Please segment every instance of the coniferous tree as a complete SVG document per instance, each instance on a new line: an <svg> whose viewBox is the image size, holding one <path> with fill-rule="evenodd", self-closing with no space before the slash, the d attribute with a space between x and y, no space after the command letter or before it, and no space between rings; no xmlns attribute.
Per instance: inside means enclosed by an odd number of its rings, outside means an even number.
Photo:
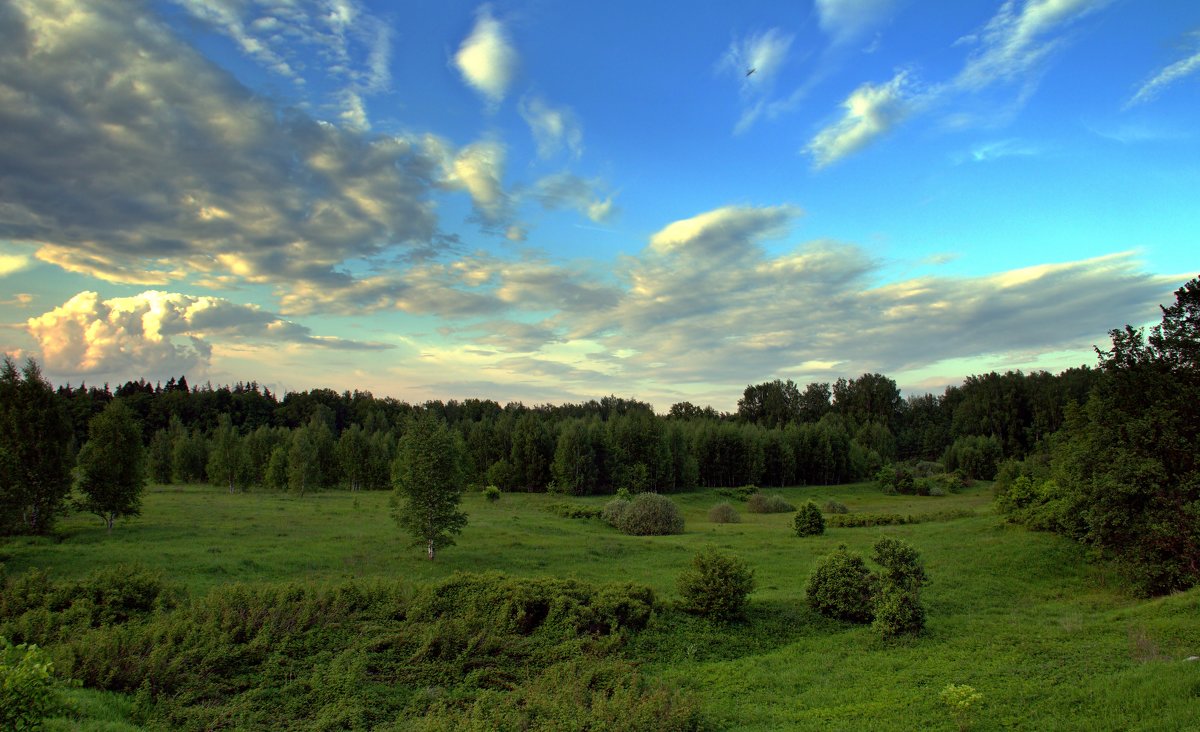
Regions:
<svg viewBox="0 0 1200 732"><path fill-rule="evenodd" d="M33 359L29 359L19 373L14 362L6 356L0 369L0 532L44 533L50 529L71 488L70 458L73 430L63 405Z"/></svg>

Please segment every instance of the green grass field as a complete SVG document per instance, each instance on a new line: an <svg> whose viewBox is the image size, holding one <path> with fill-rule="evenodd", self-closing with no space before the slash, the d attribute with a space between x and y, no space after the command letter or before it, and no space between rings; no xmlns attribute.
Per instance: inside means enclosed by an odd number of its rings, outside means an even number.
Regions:
<svg viewBox="0 0 1200 732"><path fill-rule="evenodd" d="M707 491L671 496L686 513L686 534L667 537L625 537L597 519L565 519L545 509L556 501L601 506L607 499L511 494L492 504L473 494L464 499L470 522L457 542L431 563L394 528L385 493L330 492L296 496L266 492L230 494L208 486L156 486L146 493L142 517L118 523L110 536L95 517L77 516L62 520L57 537L4 539L0 558L10 576L36 566L62 578L82 577L98 567L130 562L160 570L195 596L223 583L309 580L320 583L355 578L426 582L459 570L644 583L669 603L676 598L675 579L698 549L710 544L743 558L755 571L758 583L747 621L724 625L665 611L632 640L627 654L638 660L644 675L697 695L706 717L719 729L944 730L959 729L937 696L948 683L969 684L984 696L972 719L971 729L1175 730L1200 729L1200 663L1182 660L1200 653L1200 590L1154 600L1138 600L1125 593L1107 568L1087 561L1082 548L1060 537L1006 525L990 511L990 488L984 484L947 497L884 496L872 484L775 490L793 503L837 499L856 512L919 514L964 509L976 512L973 517L900 526L830 529L821 537L801 539L791 534L791 514L748 514L738 524L711 524L705 518L709 507L725 499ZM842 543L867 556L880 536L897 536L921 551L930 580L922 595L929 620L920 637L895 643L881 642L870 628L825 620L805 607L802 588L815 562ZM129 730L128 698L86 690L71 692L94 729Z"/></svg>

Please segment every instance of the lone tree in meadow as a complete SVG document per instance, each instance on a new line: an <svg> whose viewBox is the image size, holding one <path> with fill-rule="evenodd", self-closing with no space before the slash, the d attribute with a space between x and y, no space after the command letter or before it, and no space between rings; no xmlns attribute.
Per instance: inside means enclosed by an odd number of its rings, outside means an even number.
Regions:
<svg viewBox="0 0 1200 732"><path fill-rule="evenodd" d="M426 545L429 560L434 560L436 549L455 544L451 534L459 534L467 522L467 516L459 508L464 489L463 449L459 437L432 414L426 413L413 422L400 440L394 468L395 490L392 498L393 516L400 528L413 537L413 545Z"/></svg>
<svg viewBox="0 0 1200 732"><path fill-rule="evenodd" d="M125 516L135 516L140 513L141 497L146 481L140 428L129 408L119 399L111 402L89 422L89 438L78 456L80 479L79 485L84 495L82 507L102 518L111 533L114 519Z"/></svg>

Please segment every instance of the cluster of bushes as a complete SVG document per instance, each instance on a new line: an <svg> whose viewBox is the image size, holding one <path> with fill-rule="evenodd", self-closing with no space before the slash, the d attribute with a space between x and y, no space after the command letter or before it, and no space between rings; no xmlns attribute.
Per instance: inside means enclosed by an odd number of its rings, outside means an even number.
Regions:
<svg viewBox="0 0 1200 732"><path fill-rule="evenodd" d="M674 502L665 496L654 493L639 493L631 499L618 497L609 502L602 510L601 518L625 534L640 536L681 534L684 529L684 520L681 512Z"/></svg>
<svg viewBox="0 0 1200 732"><path fill-rule="evenodd" d="M712 523L739 523L741 519L740 515L734 507L728 502L721 502L712 507L708 513L708 520Z"/></svg>
<svg viewBox="0 0 1200 732"><path fill-rule="evenodd" d="M730 488L718 488L713 491L716 495L727 498L745 501L752 495L759 492L759 488L754 485L745 485L740 487Z"/></svg>
<svg viewBox="0 0 1200 732"><path fill-rule="evenodd" d="M602 518L604 512L602 508L577 504L562 502L556 502L545 505L545 510L559 517L571 519L579 519Z"/></svg>
<svg viewBox="0 0 1200 732"><path fill-rule="evenodd" d="M938 463L922 461L914 463L904 463L890 464L880 469L876 476L876 482L885 494L898 495L944 496L950 493L956 493L966 487L966 479L958 472L946 472L943 465Z"/></svg>
<svg viewBox="0 0 1200 732"><path fill-rule="evenodd" d="M392 724L421 729L579 728L635 730L638 719L649 729L696 730L703 725L694 699L644 680L620 652L629 633L645 628L657 603L653 590L636 584L591 585L573 580L513 578L498 574L459 574L416 590L396 582L355 583L324 586L302 583L224 586L170 609L122 613L131 594L115 575L65 583L48 582L43 575L7 581L1 590L3 634L37 614L45 622L24 624L58 640L47 649L58 671L91 687L136 695L136 716L148 727L178 729L365 729ZM74 617L74 602L65 606L57 599L77 595L77 586L97 586L106 580L114 586L99 595L109 620L95 627ZM5 649L0 673L9 674L11 651Z"/></svg>
<svg viewBox="0 0 1200 732"><path fill-rule="evenodd" d="M918 553L909 545L896 539L884 538L875 544L872 560L883 568L880 572L872 571L861 556L842 546L822 560L814 570L806 586L807 601L813 609L825 616L858 623L872 622L874 627L885 639L907 634L917 634L924 628L925 614L919 595L920 588L927 578Z"/></svg>
<svg viewBox="0 0 1200 732"><path fill-rule="evenodd" d="M752 513L768 514L769 513L789 513L796 510L795 506L786 501L782 496L778 495L767 496L765 493L757 492L750 495L747 499L747 510Z"/></svg>
<svg viewBox="0 0 1200 732"><path fill-rule="evenodd" d="M883 514L865 513L841 514L829 516L826 522L827 526L839 528L852 528L893 525L902 525L953 520L975 516L974 512L968 509L955 509L918 514Z"/></svg>

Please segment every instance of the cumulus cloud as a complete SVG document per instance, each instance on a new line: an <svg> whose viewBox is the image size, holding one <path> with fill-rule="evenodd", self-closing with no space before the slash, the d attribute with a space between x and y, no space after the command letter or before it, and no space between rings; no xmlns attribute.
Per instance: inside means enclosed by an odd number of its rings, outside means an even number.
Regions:
<svg viewBox="0 0 1200 732"><path fill-rule="evenodd" d="M437 220L429 197L440 174L439 162L419 139L365 136L293 111L279 111L182 43L166 26L140 13L142 4L105 0L77 4L68 0L14 0L4 21L0 49L0 187L0 237L41 246L36 256L70 270L118 282L164 285L189 271L258 281L315 283L339 278L341 262L430 247L436 240Z"/></svg>
<svg viewBox="0 0 1200 732"><path fill-rule="evenodd" d="M1169 86L1200 70L1200 49L1192 54L1171 64L1160 70L1141 85L1136 92L1123 107L1127 109L1131 107L1151 101L1156 98ZM1200 31L1191 33L1194 45L1200 45Z"/></svg>
<svg viewBox="0 0 1200 732"><path fill-rule="evenodd" d="M825 33L829 35L835 44L844 44L861 38L868 32L876 28L890 17L896 5L896 0L816 0L815 7L817 12L819 25Z"/></svg>
<svg viewBox="0 0 1200 732"><path fill-rule="evenodd" d="M813 156L816 167L823 167L863 148L904 120L914 109L915 104L908 85L907 73L902 71L884 85L865 84L856 89L842 104L843 112L841 119L819 131L804 149Z"/></svg>
<svg viewBox="0 0 1200 732"><path fill-rule="evenodd" d="M537 146L539 157L549 158L554 156L564 149L568 150L573 157L578 158L582 153L582 127L573 110L565 106L553 106L537 95L523 97L519 106L519 112L530 128Z"/></svg>
<svg viewBox="0 0 1200 732"><path fill-rule="evenodd" d="M313 335L309 328L254 306L239 305L226 299L149 290L134 296L102 300L97 292L80 292L62 305L27 321L27 330L37 343L48 373L62 375L116 374L126 378L131 374L157 375L206 372L216 342L291 344L337 349L377 349L391 346Z"/></svg>
<svg viewBox="0 0 1200 732"><path fill-rule="evenodd" d="M475 26L469 36L463 41L454 57L454 62L465 82L482 95L493 106L497 106L504 99L516 73L518 61L517 52L510 43L503 24L492 16L489 6L483 6L478 12Z"/></svg>

